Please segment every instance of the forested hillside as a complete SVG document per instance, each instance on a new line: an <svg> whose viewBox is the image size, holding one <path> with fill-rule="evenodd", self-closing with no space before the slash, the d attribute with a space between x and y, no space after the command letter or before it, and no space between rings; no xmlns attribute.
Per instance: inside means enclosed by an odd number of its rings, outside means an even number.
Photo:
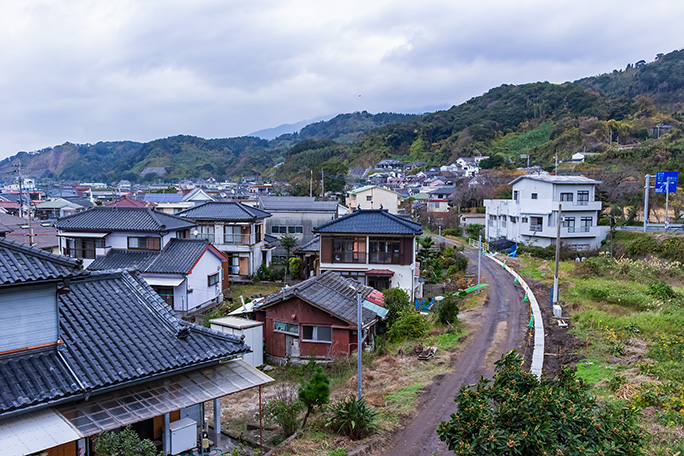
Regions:
<svg viewBox="0 0 684 456"><path fill-rule="evenodd" d="M431 165L450 163L461 155L488 155L494 157L483 165L513 168L527 163L519 155L530 155L530 164L550 168L557 153L560 161L567 161L573 153L584 151L600 154L573 170L592 173L606 168L634 170L637 164L647 171L664 166L674 170L682 169L684 144L681 135L684 95L684 51L674 51L648 63L641 61L610 73L561 84L542 82L518 85L502 85L451 109L420 115L352 113L339 115L331 120L310 124L297 133L283 135L270 141L252 137L217 139L177 136L142 144L133 142L105 142L92 145L67 144L28 154L22 153L0 162L0 175L6 176L12 162L19 157L28 175L59 180L97 180L110 182L123 178L133 181L209 177L224 179L257 173L293 183L304 182L312 172L342 177L350 167L367 167L383 158L396 158L404 161L425 160ZM143 172L147 168L163 169L164 176Z"/></svg>

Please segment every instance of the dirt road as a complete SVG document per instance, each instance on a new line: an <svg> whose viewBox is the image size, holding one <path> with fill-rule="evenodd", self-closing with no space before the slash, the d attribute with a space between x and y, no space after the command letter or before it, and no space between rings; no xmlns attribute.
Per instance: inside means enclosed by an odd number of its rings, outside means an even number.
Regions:
<svg viewBox="0 0 684 456"><path fill-rule="evenodd" d="M439 423L448 419L455 410L454 399L461 387L477 382L481 376L491 377L493 373L493 363L500 358L502 354L518 347L523 342L528 311L528 306L522 301L523 295L520 286L514 284L512 276L502 268L492 261L483 257L481 263L482 283L489 283L489 298L482 315L480 327L470 333L452 371L433 383L422 397L422 402L417 415L408 427L398 432L391 443L381 454L388 456L402 455L413 456L450 454L445 444L439 440L436 430ZM477 273L477 251L467 247L463 253L470 259L468 273ZM455 242L434 235L437 241L455 245Z"/></svg>

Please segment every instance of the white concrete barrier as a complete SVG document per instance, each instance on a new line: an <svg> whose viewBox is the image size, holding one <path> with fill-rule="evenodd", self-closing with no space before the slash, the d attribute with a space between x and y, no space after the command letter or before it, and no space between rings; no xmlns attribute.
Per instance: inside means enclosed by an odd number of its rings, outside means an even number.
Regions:
<svg viewBox="0 0 684 456"><path fill-rule="evenodd" d="M538 377L541 377L544 358L544 331L543 320L537 299L528 285L517 272L513 270L503 262L499 260L489 253L487 256L508 271L512 276L516 278L528 297L533 317L534 333L534 344L532 356L531 372Z"/></svg>

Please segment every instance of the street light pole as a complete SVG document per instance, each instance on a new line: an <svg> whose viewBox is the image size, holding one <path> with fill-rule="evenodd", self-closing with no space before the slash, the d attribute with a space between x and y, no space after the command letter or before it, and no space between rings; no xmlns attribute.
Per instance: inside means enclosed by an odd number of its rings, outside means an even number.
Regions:
<svg viewBox="0 0 684 456"><path fill-rule="evenodd" d="M362 342L362 292L359 288L357 291L357 352L358 356L357 367L357 375L358 379L357 384L357 400L360 400L362 397L362 350L361 346Z"/></svg>

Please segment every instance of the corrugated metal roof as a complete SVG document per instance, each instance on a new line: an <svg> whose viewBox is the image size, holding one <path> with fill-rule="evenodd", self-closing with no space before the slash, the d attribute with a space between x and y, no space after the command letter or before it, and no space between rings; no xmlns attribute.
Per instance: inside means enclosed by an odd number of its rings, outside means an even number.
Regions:
<svg viewBox="0 0 684 456"><path fill-rule="evenodd" d="M262 304L254 308L255 311L263 310L294 297L298 297L354 326L357 321L357 290L361 290L363 300L371 293L377 290L352 280L341 277L337 272L327 271L322 274L309 279L293 286L285 288L279 292L267 296ZM362 319L364 326L370 324L378 317L377 313L368 308L364 307L362 311Z"/></svg>
<svg viewBox="0 0 684 456"><path fill-rule="evenodd" d="M386 234L407 234L418 235L422 234L422 226L416 223L412 222L390 213L384 209L370 209L366 210L360 209L353 212L314 228L313 233Z"/></svg>
<svg viewBox="0 0 684 456"><path fill-rule="evenodd" d="M252 221L272 216L268 212L249 206L239 202L207 202L192 208L179 212L178 215L193 220L211 220L234 221Z"/></svg>
<svg viewBox="0 0 684 456"><path fill-rule="evenodd" d="M173 230L194 227L195 223L186 219L156 211L151 208L125 207L96 207L89 210L58 219L55 225L60 230L122 231L141 232L152 232L157 233L164 230Z"/></svg>

